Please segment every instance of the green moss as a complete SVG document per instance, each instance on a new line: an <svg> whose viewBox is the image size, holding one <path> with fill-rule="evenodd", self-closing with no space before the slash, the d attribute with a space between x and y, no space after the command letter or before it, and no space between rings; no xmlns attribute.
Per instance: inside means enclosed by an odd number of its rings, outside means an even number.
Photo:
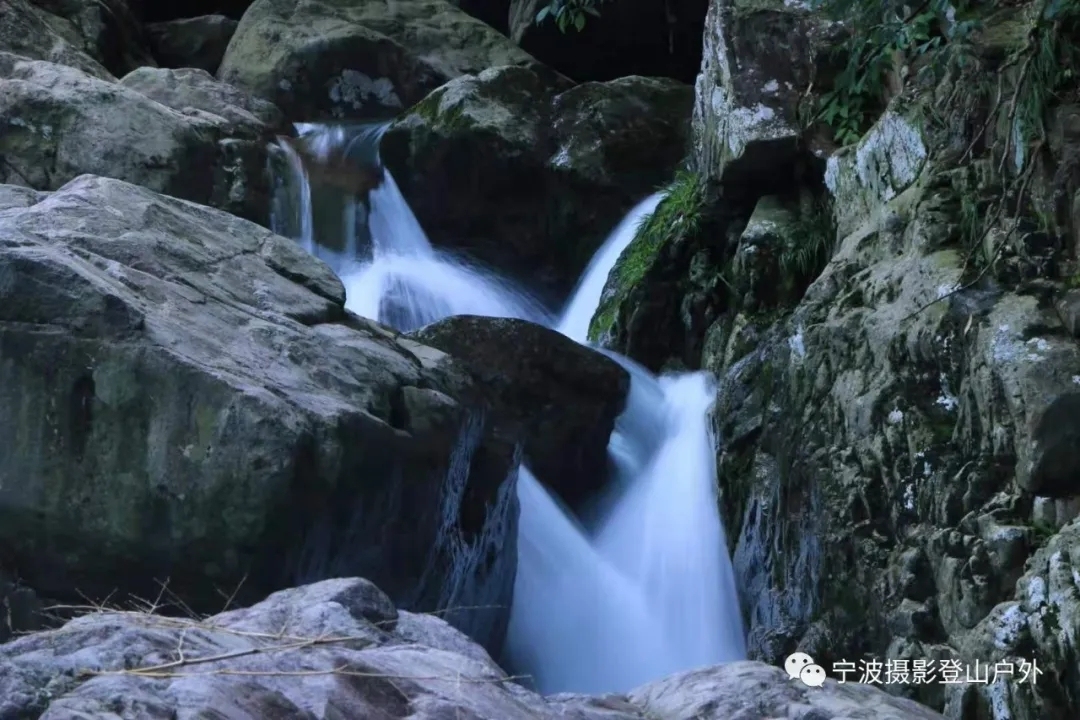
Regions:
<svg viewBox="0 0 1080 720"><path fill-rule="evenodd" d="M654 212L639 225L634 238L623 252L613 269L604 290L600 305L590 324L588 339L594 342L608 333L612 326L627 294L643 280L664 247L685 238L693 237L701 228L706 208L705 186L702 177L690 171L680 171L667 189L666 195Z"/></svg>
<svg viewBox="0 0 1080 720"><path fill-rule="evenodd" d="M935 444L942 445L948 445L952 442L956 427L956 421L953 417L931 416L928 420L928 429Z"/></svg>
<svg viewBox="0 0 1080 720"><path fill-rule="evenodd" d="M996 10L985 19L979 39L979 44L988 50L1005 51L1012 50L1022 47L1026 41L1030 25L1025 16L1025 7L1006 7Z"/></svg>
<svg viewBox="0 0 1080 720"><path fill-rule="evenodd" d="M473 124L463 108L464 103L459 102L447 107L443 107L444 90L436 90L412 107L411 114L422 119L428 127L443 131L451 131L469 129Z"/></svg>
<svg viewBox="0 0 1080 720"><path fill-rule="evenodd" d="M439 121L441 100L446 91L440 89L431 93L412 107L410 114L417 116L431 125Z"/></svg>

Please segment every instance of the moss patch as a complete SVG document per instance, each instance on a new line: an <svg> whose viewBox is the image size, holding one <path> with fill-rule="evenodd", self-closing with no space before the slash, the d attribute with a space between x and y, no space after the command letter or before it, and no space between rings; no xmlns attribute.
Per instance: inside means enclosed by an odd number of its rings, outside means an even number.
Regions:
<svg viewBox="0 0 1080 720"><path fill-rule="evenodd" d="M701 176L689 171L680 171L667 189L667 193L653 214L642 221L638 228L634 238L621 255L612 270L604 289L599 307L590 324L588 338L593 342L597 342L610 331L616 316L628 293L642 281L665 247L695 235L700 230L706 209L705 185Z"/></svg>

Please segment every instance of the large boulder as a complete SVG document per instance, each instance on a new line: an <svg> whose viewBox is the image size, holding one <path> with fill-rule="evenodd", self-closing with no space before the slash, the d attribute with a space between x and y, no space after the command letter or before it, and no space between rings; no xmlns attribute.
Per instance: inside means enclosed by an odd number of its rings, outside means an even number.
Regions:
<svg viewBox="0 0 1080 720"><path fill-rule="evenodd" d="M808 687L777 668L749 661L698 670L649 684L626 695L541 697L513 683L480 648L438 618L396 610L387 596L365 579L342 578L275 593L253 607L223 612L204 621L105 611L79 617L56 631L25 636L0 648L0 716L52 720L75 717L136 717L152 720L201 715L237 720L249 718L330 718L434 720L465 717L476 720L764 720L781 717L821 720L941 720L939 714L865 684L827 680L822 688Z"/></svg>
<svg viewBox="0 0 1080 720"><path fill-rule="evenodd" d="M83 51L81 39L66 21L36 7L26 0L0 0L0 47L0 53L9 53L31 59L47 61L70 66L98 78L110 80L114 77L99 62Z"/></svg>
<svg viewBox="0 0 1080 720"><path fill-rule="evenodd" d="M577 507L602 488L607 475L607 446L616 418L623 409L630 382L628 372L608 357L575 342L556 331L524 320L455 315L409 334L418 341L444 351L463 362L476 379L491 391L493 409L509 436L525 437L524 457L531 470L572 507Z"/></svg>
<svg viewBox="0 0 1080 720"><path fill-rule="evenodd" d="M144 65L156 65L150 53L138 13L142 4L141 0L135 0L134 4L128 0L31 0L34 4L50 13L63 25L65 34L77 40L80 47L118 77Z"/></svg>
<svg viewBox="0 0 1080 720"><path fill-rule="evenodd" d="M484 391L446 354L403 338L344 311L344 287L329 268L286 239L231 215L111 179L83 175L48 196L2 185L0 219L0 454L0 556L7 572L48 598L71 602L111 595L157 597L162 582L196 612L216 611L234 590L242 603L298 582L362 572L377 580L397 602L413 608L503 607L503 611L460 612L450 619L493 648L498 646L512 592L515 556L517 441L495 438L472 399Z"/></svg>
<svg viewBox="0 0 1080 720"><path fill-rule="evenodd" d="M270 139L274 134L286 131L287 126L280 110L270 102L251 95L235 87L217 80L206 70L195 68L163 69L143 67L123 77L120 84L172 109L190 114L195 110L225 120L227 134L247 139Z"/></svg>
<svg viewBox="0 0 1080 720"><path fill-rule="evenodd" d="M0 122L6 129L0 137L0 153L6 161L0 166L0 182L47 190L57 189L78 175L90 173L129 181L159 192L214 206L265 224L269 214L269 184L266 177L265 135L271 130L264 121L273 115L267 104L243 100L235 89L189 72L146 69L120 84L99 79L71 67L0 54Z"/></svg>
<svg viewBox="0 0 1080 720"><path fill-rule="evenodd" d="M158 63L165 67L174 68L188 67L202 69L214 74L220 65L226 49L238 25L238 21L223 15L212 14L197 17L147 24L146 29L150 47Z"/></svg>
<svg viewBox="0 0 1080 720"><path fill-rule="evenodd" d="M818 66L835 28L811 10L809 4L784 0L710 0L705 29L700 72L697 77L693 121L693 158L698 169L708 177L719 177L728 162L743 155L749 145L763 141L779 141L767 146L773 153L769 160L756 162L766 167L778 167L796 153L804 128L799 113L812 81L820 74Z"/></svg>
<svg viewBox="0 0 1080 720"><path fill-rule="evenodd" d="M291 121L314 121L334 118L367 119L393 116L448 80L503 64L540 68L538 63L504 36L443 0L404 0L392 3L338 3L321 0L299 3L294 0L257 0L245 13L229 45L218 72L219 78L270 100L283 109Z"/></svg>
<svg viewBox="0 0 1080 720"><path fill-rule="evenodd" d="M606 83L588 83L566 90L523 67L502 67L454 80L432 93L389 128L380 145L383 158L420 221L436 244L462 249L500 270L564 297L608 232L633 205L667 181L684 156L692 99L690 87L670 80L630 77Z"/></svg>

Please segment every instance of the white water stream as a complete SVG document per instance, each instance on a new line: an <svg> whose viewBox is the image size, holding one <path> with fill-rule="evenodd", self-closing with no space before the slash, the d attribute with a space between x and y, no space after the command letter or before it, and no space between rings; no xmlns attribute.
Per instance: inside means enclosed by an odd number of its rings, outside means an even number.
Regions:
<svg viewBox="0 0 1080 720"><path fill-rule="evenodd" d="M699 372L657 378L625 358L607 352L631 373L631 391L608 446L617 475L586 526L560 505L526 467L517 481L520 509L517 570L506 650L514 671L531 675L539 692L622 692L672 672L745 658L745 643L725 536L718 512L714 451L708 415L717 391L710 375ZM358 206L346 204L343 216L347 241L345 253L321 252L314 239L310 188L293 156L293 179L287 187L300 217L289 228L284 220L275 221L275 231L290 235L331 264L346 285L348 309L406 331L453 314L517 317L547 324L582 344L610 270L632 238L638 224L654 211L662 196L653 194L630 212L597 253L557 321L538 302L490 272L433 248L390 174L370 198L371 251L366 260L355 244ZM345 130L304 124L297 129L310 134L309 146L318 153L336 143L377 141L379 129Z"/></svg>

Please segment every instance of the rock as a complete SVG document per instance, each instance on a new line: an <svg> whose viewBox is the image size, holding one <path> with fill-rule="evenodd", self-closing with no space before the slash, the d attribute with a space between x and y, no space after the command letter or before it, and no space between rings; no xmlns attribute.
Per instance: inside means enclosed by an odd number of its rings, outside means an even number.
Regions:
<svg viewBox="0 0 1080 720"><path fill-rule="evenodd" d="M831 248L831 227L820 230L810 223L811 209L801 208L796 200L766 194L759 199L739 238L732 265L731 281L734 290L742 300L742 310L758 311L786 304L792 305L798 302L802 291L817 274Z"/></svg>
<svg viewBox="0 0 1080 720"><path fill-rule="evenodd" d="M535 60L499 33L443 0L404 0L390 4L374 3L337 4L321 0L298 4L290 0L257 0L246 12L230 42L217 77L274 102L291 121L315 121L337 118L389 118L422 99L425 95L450 79L496 66L513 65L542 69Z"/></svg>
<svg viewBox="0 0 1080 720"><path fill-rule="evenodd" d="M998 605L964 638L963 647L965 653L992 667L1007 668L1017 675L1028 675L1028 681L1006 686L1005 692L977 683L967 683L956 689L945 711L950 717L958 717L964 705L972 706L981 705L993 708L993 717L1070 717L1076 709L1067 699L1075 692L1076 681L1071 674L1056 672L1059 668L1070 668L1075 662L1077 632L1080 628L1080 594L1073 578L1080 568L1080 522L1072 521L1030 558L1026 571L1016 584L1016 599Z"/></svg>
<svg viewBox="0 0 1080 720"><path fill-rule="evenodd" d="M273 104L217 80L207 71L193 68L167 69L141 68L121 78L120 83L172 109L191 114L192 109L215 116L228 122L226 133L249 138L270 139L272 135L287 130L281 111Z"/></svg>
<svg viewBox="0 0 1080 720"><path fill-rule="evenodd" d="M818 50L828 45L830 26L812 13L807 4L785 0L710 0L705 25L701 69L696 81L693 121L693 156L696 168L708 177L719 178L728 162L743 155L751 142L774 141L779 151L790 157L795 157L802 124L797 115L800 101L815 74Z"/></svg>
<svg viewBox="0 0 1080 720"><path fill-rule="evenodd" d="M943 717L930 709L908 700L893 697L872 686L849 681L842 683L830 678L819 688L810 687L797 680L790 680L783 669L755 662L735 662L719 666L675 675L631 692L628 697L634 704L645 709L650 717L676 720L771 720L775 718L798 718L809 720L934 720Z"/></svg>
<svg viewBox="0 0 1080 720"><path fill-rule="evenodd" d="M381 155L434 244L458 247L509 274L564 298L600 243L627 211L669 178L684 155L692 99L690 88L670 80L630 77L606 83L587 83L567 90L522 67L505 67L454 80L432 93L391 126L382 140Z"/></svg>
<svg viewBox="0 0 1080 720"><path fill-rule="evenodd" d="M262 223L268 222L269 202L264 135L268 130L259 120L246 114L248 108L271 112L264 104L231 105L241 95L234 89L191 72L145 69L121 84L100 80L73 68L0 54L0 122L9 128L0 138L0 152L7 160L0 168L0 182L22 185L42 190L55 190L80 174L91 173L136 183L152 190L218 207ZM168 107L127 86L134 85L179 108Z"/></svg>
<svg viewBox="0 0 1080 720"><path fill-rule="evenodd" d="M747 621L749 657L777 663L795 647L811 653L821 665L855 657L959 663L961 669L996 661L1066 667L1072 655L1034 644L1022 605L1026 573L1046 575L1053 556L1037 550L1074 511L1080 426L1075 422L1080 348L1064 326L1055 283L1018 289L996 278L969 286L968 248L957 244L957 230L978 168L958 170L926 161L930 147L909 105L894 103L860 143L829 158L826 176L841 237L823 270L791 312L740 305L723 312L705 334L708 365L721 379L714 418L724 517ZM1076 711L1060 698L1077 696L1070 680L1028 682L1001 678L994 685L910 686L893 690L959 718L1070 718ZM686 258L662 277L673 287L690 285L697 271Z"/></svg>
<svg viewBox="0 0 1080 720"><path fill-rule="evenodd" d="M146 27L150 47L157 61L164 67L173 68L189 67L202 69L214 74L220 65L226 49L238 25L238 21L218 14L213 14L159 23L150 23Z"/></svg>
<svg viewBox="0 0 1080 720"><path fill-rule="evenodd" d="M253 0L157 0L146 3L143 9L144 21L151 23L165 22L182 19L188 19L215 14L219 14L234 20L239 20L251 4Z"/></svg>
<svg viewBox="0 0 1080 720"><path fill-rule="evenodd" d="M419 342L435 347L462 361L481 385L489 390L495 415L514 428L507 434L525 437L524 458L530 469L569 506L575 509L605 486L608 465L607 446L617 416L623 411L629 386L629 373L608 357L575 342L556 331L522 320L456 315L409 334Z"/></svg>
<svg viewBox="0 0 1080 720"><path fill-rule="evenodd" d="M138 15L142 0L136 0L134 11L128 0L31 0L34 4L70 24L72 30L81 41L82 49L118 77L144 65L156 65L150 53Z"/></svg>
<svg viewBox="0 0 1080 720"><path fill-rule="evenodd" d="M510 0L508 18L505 3L483 3L500 5L502 12L501 20L508 30L507 34L525 50L541 61L577 81L606 81L633 75L670 78L692 84L700 68L704 24L709 0L677 0L663 4L633 0L598 5L599 17L589 16L580 33L572 28L565 33L560 31L552 17L536 23L537 13L548 4L545 0ZM472 0L462 8L477 4L477 0ZM634 43L627 43L627 38L634 38Z"/></svg>
<svg viewBox="0 0 1080 720"><path fill-rule="evenodd" d="M0 185L0 210L4 210L12 208L17 208L28 207L37 203L46 197L45 193L38 192L28 188L10 185Z"/></svg>
<svg viewBox="0 0 1080 720"><path fill-rule="evenodd" d="M665 196L651 215L641 223L633 239L621 254L610 272L601 295L600 302L590 324L588 336L591 342L623 354L657 373L673 356L692 368L696 363L695 353L685 345L693 334L685 325L679 311L683 295L677 286L682 273L672 273L673 268L684 269L694 253L700 249L708 253L702 242L703 238L723 237L724 228L707 227L708 191L695 173L683 173L665 190ZM718 283L715 274L701 295L713 295Z"/></svg>
<svg viewBox="0 0 1080 720"><path fill-rule="evenodd" d="M885 114L853 149L836 153L829 157L825 177L826 184L835 199L837 230L841 238L855 231L859 222L874 219L887 202L898 195L915 181L927 160L926 144L917 125L897 112L890 111Z"/></svg>
<svg viewBox="0 0 1080 720"><path fill-rule="evenodd" d="M69 23L32 5L26 0L0 0L0 17L4 18L0 26L0 53L9 53L27 58L58 63L78 69L92 76L106 80L114 79L108 70L82 50L79 38Z"/></svg>
<svg viewBox="0 0 1080 720"><path fill-rule="evenodd" d="M289 132L281 111L270 103L217 80L204 70L191 68L171 69L141 68L121 78L121 84L183 114L211 121L214 125L213 134L217 136L217 164L213 169L213 185L207 203L264 225L269 223L272 189L268 168L270 145L279 133Z"/></svg>
<svg viewBox="0 0 1080 720"><path fill-rule="evenodd" d="M516 445L522 438L498 439L487 428L469 399L480 392L466 372L445 355L345 312L343 286L329 268L288 240L245 220L112 179L83 175L32 205L18 204L0 212L0 448L0 554L8 569L43 596L83 604L85 598L157 597L163 582L196 612L214 611L234 589L241 604L287 585L363 571L400 603L413 609L510 605L514 572ZM492 648L500 645L507 611L480 613L459 611L449 619Z"/></svg>
<svg viewBox="0 0 1080 720"><path fill-rule="evenodd" d="M0 643L6 642L15 635L40 629L43 625L42 603L33 590L23 585L0 570Z"/></svg>
<svg viewBox="0 0 1080 720"><path fill-rule="evenodd" d="M1010 425L1022 441L1016 443L1015 481L1019 487L1036 495L1063 498L1080 496L1080 348L1074 340L1046 330L1054 328L1035 297L1004 297L988 315L986 326L980 327L972 353L986 364L972 372L972 380L980 389L973 399L980 417L993 416ZM992 386L1004 395L1004 403L988 391Z"/></svg>
<svg viewBox="0 0 1080 720"><path fill-rule="evenodd" d="M1069 332L1076 338L1080 338L1080 290L1076 289L1071 289L1063 294L1056 305L1061 321Z"/></svg>
<svg viewBox="0 0 1080 720"><path fill-rule="evenodd" d="M777 668L747 661L674 676L623 695L590 697L566 694L544 698L511 682L483 650L436 617L395 610L386 595L365 579L343 577L279 592L249 608L224 612L202 621L134 613L98 612L80 617L55 630L26 636L0 647L0 713L5 717L137 717L154 720L177 717L177 713L209 714L230 720L255 717L352 718L410 718L414 720L465 717L483 720L759 720L778 717L830 720L857 718L891 720L933 720L942 716L869 686L828 680L823 688L808 688Z"/></svg>

